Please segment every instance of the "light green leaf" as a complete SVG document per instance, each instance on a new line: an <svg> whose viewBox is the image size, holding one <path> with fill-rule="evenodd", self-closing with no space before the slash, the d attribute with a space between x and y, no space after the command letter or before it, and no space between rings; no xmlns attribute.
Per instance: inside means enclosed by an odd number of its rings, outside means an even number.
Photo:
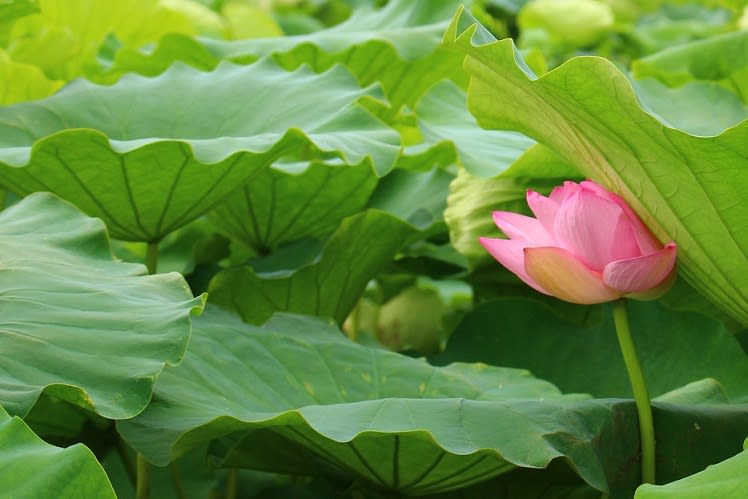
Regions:
<svg viewBox="0 0 748 499"><path fill-rule="evenodd" d="M95 0L39 0L40 13L16 21L9 42L11 56L17 61L38 66L52 79L69 80L83 74L94 74L98 72L95 59L97 52L107 36L113 33L124 45L137 46L156 41L166 33L175 32L192 35L197 34L198 30L189 16L159 0L120 0L113 2L102 2Z"/></svg>
<svg viewBox="0 0 748 499"><path fill-rule="evenodd" d="M31 196L0 213L0 261L2 265L0 316L0 403L12 414L25 416L43 391L111 418L127 418L139 413L149 402L153 380L166 364L176 365L180 362L189 338L191 325L190 311L201 309L201 299L193 297L179 274L145 275L145 266L113 261L103 223L98 220L85 217L72 206L45 192Z"/></svg>
<svg viewBox="0 0 748 499"><path fill-rule="evenodd" d="M5 51L0 48L0 106L25 101L38 99L49 96L62 86L63 82L56 80L50 80L35 66L13 62Z"/></svg>
<svg viewBox="0 0 748 499"><path fill-rule="evenodd" d="M126 441L155 463L164 464L199 444L233 433L237 443L226 458L225 465L297 473L328 473L362 479L381 487L415 495L445 491L487 479L517 466L540 467L563 455L589 483L601 490L608 488L606 474L625 482L632 493L635 479L624 467L636 452L634 407L630 402L581 400L577 397L560 395L552 385L528 376L525 371L474 364L456 364L436 369L422 360L364 347L348 340L337 329L315 318L278 316L261 329L247 325L226 314L211 310L196 320L191 347L183 364L160 375L154 400L140 416L117 424ZM601 468L601 453L607 454L609 470Z"/></svg>
<svg viewBox="0 0 748 499"><path fill-rule="evenodd" d="M63 499L73 499L83 497L116 499L116 496L104 471L91 451L80 443L64 449L47 444L34 434L19 417L10 417L4 409L0 406L0 496L17 499L52 497Z"/></svg>
<svg viewBox="0 0 748 499"><path fill-rule="evenodd" d="M460 9L445 36L446 44L467 54L465 65L471 76L469 106L481 125L490 129L511 129L520 131L547 145L578 167L581 173L598 181L624 198L663 242L673 240L678 244L679 268L688 281L721 308L744 324L748 324L748 219L748 171L745 167L748 154L748 122L744 122L714 137L696 137L666 126L642 109L626 77L610 61L595 57L578 57L537 79L522 62L510 39L497 42Z"/></svg>
<svg viewBox="0 0 748 499"><path fill-rule="evenodd" d="M368 283L385 264L390 262L406 237L415 232L414 227L391 215L377 210L367 210L344 220L330 237L319 255L310 262L299 263L274 272L269 271L259 272L249 266L228 269L217 274L211 282L209 289L210 301L235 312L248 322L259 324L264 322L276 312L293 312L334 318L340 325L344 321ZM296 250L296 258L305 256Z"/></svg>
<svg viewBox="0 0 748 499"><path fill-rule="evenodd" d="M466 93L449 80L438 84L421 98L416 108L416 116L423 142L406 148L408 155L412 157L400 162L402 167L416 169L417 165L430 166L434 161L425 161L420 155L426 156L434 153L430 149L443 147L448 150L447 157L440 159L440 163L446 165L456 161L474 176L485 177L493 176L503 171L532 145L534 141L517 132L489 131L481 129L466 109Z"/></svg>
<svg viewBox="0 0 748 499"><path fill-rule="evenodd" d="M229 196L210 213L210 218L214 225L225 234L262 254L269 252L284 243L307 238L322 239L329 235L345 217L355 214L363 208L377 184L377 179L367 164L355 167L337 166L313 163L301 165L281 165L261 171L240 189Z"/></svg>
<svg viewBox="0 0 748 499"><path fill-rule="evenodd" d="M374 94L374 89L361 90L351 75L339 66L319 76L304 68L290 74L268 60L243 68L225 63L209 74L180 65L153 79L130 75L109 88L79 80L49 99L0 109L0 181L21 195L40 190L51 191L74 204L90 215L103 218L114 238L141 241L155 241L200 216L253 175L281 156L308 149L314 155L338 157L351 164L365 163L382 175L391 167L398 152L399 136L356 104L360 96ZM315 99L307 99L308 89L314 89Z"/></svg>
<svg viewBox="0 0 748 499"><path fill-rule="evenodd" d="M717 464L708 467L703 471L666 485L659 485L644 484L636 490L635 499L700 499L710 497L724 499L743 499L748 491L748 476L745 472L748 467L748 439L744 445L747 449L737 455Z"/></svg>

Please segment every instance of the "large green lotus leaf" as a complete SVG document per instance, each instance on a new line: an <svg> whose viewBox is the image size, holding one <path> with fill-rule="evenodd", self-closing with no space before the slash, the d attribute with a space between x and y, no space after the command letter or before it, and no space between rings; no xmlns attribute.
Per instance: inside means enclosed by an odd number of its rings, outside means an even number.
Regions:
<svg viewBox="0 0 748 499"><path fill-rule="evenodd" d="M422 142L405 148L409 157L397 162L401 167L415 169L432 165L435 161L426 159L435 154L433 149L444 149L443 156L437 161L445 166L457 161L473 176L488 177L496 175L507 168L535 142L519 133L515 132L484 130L479 127L474 118L466 109L466 93L451 81L443 81L424 94L416 106L416 118Z"/></svg>
<svg viewBox="0 0 748 499"><path fill-rule="evenodd" d="M390 262L407 237L416 231L414 227L398 218L377 210L367 210L344 220L327 241L319 254L314 256L312 260L289 265L284 268L259 271L248 265L227 269L217 274L210 283L209 292L210 301L235 312L248 322L258 324L265 322L276 312L291 312L330 317L342 324L368 283L384 265ZM295 255L303 257L302 251L294 251Z"/></svg>
<svg viewBox="0 0 748 499"><path fill-rule="evenodd" d="M466 169L460 169L457 176L451 184L444 214L444 218L449 228L450 238L453 246L468 259L470 268L477 268L494 261L479 242L479 237L493 237L499 234L491 215L494 210L519 212L531 215L526 202L526 194L529 189L546 194L565 180L579 176L572 166L562 160L550 150L539 143L527 150L505 173L486 178L472 174Z"/></svg>
<svg viewBox="0 0 748 499"><path fill-rule="evenodd" d="M104 219L114 238L155 242L173 230L197 218L250 177L281 156L302 148L342 158L346 163L373 165L381 175L391 166L399 150L397 133L368 114L356 101L374 89L361 90L352 76L340 66L318 76L306 68L290 73L279 68L269 59L250 66L235 66L227 62L208 74L178 64L156 79L130 75L109 88L79 80L46 100L0 108L0 181L21 195L46 189L79 206L84 212ZM313 88L315 99L307 98Z"/></svg>
<svg viewBox="0 0 748 499"><path fill-rule="evenodd" d="M462 2L455 0L435 2L428 0L393 0L379 10L370 5L357 7L349 19L331 28L303 35L263 38L235 41L201 39L202 46L212 53L215 61L225 59L247 63L270 54L286 69L294 69L302 65L308 65L316 71L325 71L334 65L341 63L347 66L364 86L380 81L393 108L391 118L403 104L414 106L419 96L436 82L446 78L461 78L461 57L440 48L441 37L454 11ZM161 50L158 46L151 53L141 53L130 50L124 58L128 69L139 71L141 66L153 72L158 67L164 69L175 60L189 61L194 50L193 43L183 35L169 35L170 50ZM119 61L115 61L115 71Z"/></svg>
<svg viewBox="0 0 748 499"><path fill-rule="evenodd" d="M717 82L742 98L743 102L748 103L748 31L737 31L687 44L681 44L633 62L631 70L637 79L655 77L669 86L680 86L690 81L697 80Z"/></svg>
<svg viewBox="0 0 748 499"><path fill-rule="evenodd" d="M190 348L182 365L166 371L159 377L153 401L143 413L117 425L125 440L156 464L164 464L199 444L230 434L241 437L225 464L298 474L325 473L362 478L377 485L411 494L433 493L465 486L497 475L518 466L545 467L554 459L564 456L584 479L602 491L615 474L633 490L635 478L625 461L636 453L635 419L631 402L586 400L577 396L563 396L549 383L533 378L526 371L475 364L456 364L435 369L424 361L377 349L371 349L348 340L339 330L317 318L279 315L262 328L248 325L225 313L210 309L196 320ZM601 454L605 452L609 470L601 466Z"/></svg>
<svg viewBox="0 0 748 499"><path fill-rule="evenodd" d="M53 93L62 86L63 82L56 80L50 80L35 66L17 63L11 60L6 51L0 49L0 105L4 105L47 97Z"/></svg>
<svg viewBox="0 0 748 499"><path fill-rule="evenodd" d="M0 353L0 403L12 414L24 416L44 391L113 419L130 417L142 410L150 399L153 380L166 364L180 363L189 338L191 326L190 311L201 308L201 299L193 297L179 274L145 276L145 266L113 261L104 225L98 220L86 217L70 205L47 193L39 193L28 197L0 213L0 240L3 268L0 279Z"/></svg>
<svg viewBox="0 0 748 499"><path fill-rule="evenodd" d="M472 76L469 94L469 106L482 126L491 129L511 129L519 131L547 145L578 167L581 173L600 182L623 197L662 241L674 240L678 243L679 268L688 281L724 310L744 324L748 324L748 216L748 171L745 167L748 153L748 122L744 122L713 137L696 137L666 126L640 106L628 80L611 62L599 57L577 57L538 78L522 62L511 40L497 41L461 9L445 35L445 44L466 53L465 67Z"/></svg>
<svg viewBox="0 0 748 499"><path fill-rule="evenodd" d="M699 499L710 497L725 499L743 499L748 491L748 475L745 471L748 467L748 440L746 440L744 451L737 455L717 464L708 467L703 471L666 485L659 485L644 484L636 490L635 499Z"/></svg>
<svg viewBox="0 0 748 499"><path fill-rule="evenodd" d="M537 376L552 382L565 392L589 393L597 397L631 397L631 390L619 349L610 310L605 310L602 321L585 327L559 317L549 306L528 299L505 298L478 305L463 321L450 338L446 351L434 360L441 364L456 361L475 362L529 369ZM654 302L638 302L630 301L629 310L632 332L651 396L657 396L703 378L715 378L731 399L748 401L748 357L736 339L717 321L696 313L672 311Z"/></svg>
<svg viewBox="0 0 748 499"><path fill-rule="evenodd" d="M266 253L284 243L307 238L322 239L329 235L345 217L355 214L363 208L377 184L377 178L366 164L355 167L337 166L313 163L299 166L291 165L265 169L238 190L229 196L210 213L210 219L217 228L233 239L241 242L259 253Z"/></svg>
<svg viewBox="0 0 748 499"><path fill-rule="evenodd" d="M67 448L60 448L47 444L34 434L19 417L10 417L4 409L0 406L0 496L15 499L53 497L63 499L71 499L84 497L117 499L106 474L92 452L82 444L77 444Z"/></svg>
<svg viewBox="0 0 748 499"><path fill-rule="evenodd" d="M716 83L699 81L689 82L677 88L671 88L652 78L631 82L643 107L660 118L667 125L697 136L705 136L716 135L726 129L734 126L748 118L748 106L743 103L738 96ZM703 118L709 116L708 120Z"/></svg>

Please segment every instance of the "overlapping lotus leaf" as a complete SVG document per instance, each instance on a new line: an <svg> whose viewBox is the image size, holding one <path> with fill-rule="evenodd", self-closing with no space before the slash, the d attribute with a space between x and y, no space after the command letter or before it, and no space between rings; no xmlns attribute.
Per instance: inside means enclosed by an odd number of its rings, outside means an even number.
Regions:
<svg viewBox="0 0 748 499"><path fill-rule="evenodd" d="M678 245L679 269L688 281L722 309L744 324L748 324L748 184L748 122L743 122L715 136L699 137L667 126L640 106L628 80L611 62L599 57L577 57L541 77L536 77L522 61L511 40L497 41L466 12L460 9L445 35L446 44L466 54L465 67L472 76L468 104L481 126L491 129L511 129L520 131L551 147L583 173L623 196L662 241L674 240Z"/></svg>
<svg viewBox="0 0 748 499"><path fill-rule="evenodd" d="M182 60L200 67L210 66L211 62L205 57L204 50L212 54L214 64L225 59L247 64L263 56L272 55L285 69L294 69L302 65L308 65L316 71L324 71L336 64L343 64L354 73L363 86L379 81L392 105L394 115L402 104L414 105L421 94L434 84L445 78L460 78L460 56L440 49L441 37L457 7L467 2L455 0L393 0L380 10L364 4L355 10L349 19L328 29L303 35L228 41L213 39L201 39L197 44L193 39L177 34L167 36L149 53L125 49L115 62L112 70L117 73L123 70L156 72L164 69L175 60Z"/></svg>
<svg viewBox="0 0 748 499"><path fill-rule="evenodd" d="M78 80L49 99L0 108L0 181L22 196L35 191L50 191L77 205L85 213L102 218L115 238L151 242L197 218L263 168L280 157L305 148L317 155L338 157L348 164L366 163L382 175L392 166L399 151L399 136L356 103L363 95L376 95L376 89L361 89L349 72L339 66L319 75L306 68L287 73L268 59L249 66L236 66L226 62L208 74L179 64L155 79L130 74L109 88ZM306 98L310 90L315 91L316 99Z"/></svg>
<svg viewBox="0 0 748 499"><path fill-rule="evenodd" d="M54 497L62 499L72 499L80 497L95 497L105 499L115 499L116 496L104 471L92 452L82 444L77 444L67 448L58 448L44 442L18 417L10 417L0 405L0 475L0 495L8 498L35 497Z"/></svg>
<svg viewBox="0 0 748 499"><path fill-rule="evenodd" d="M43 391L110 418L128 418L140 412L150 400L153 380L166 364L174 365L180 362L188 343L191 327L190 312L202 308L201 298L193 298L183 278L177 273L145 276L145 266L114 261L104 225L98 220L86 217L69 204L47 193L37 193L0 213L0 404L12 415L26 415Z"/></svg>
<svg viewBox="0 0 748 499"><path fill-rule="evenodd" d="M267 252L284 243L307 238L322 239L329 235L345 217L352 215L363 209L377 183L377 178L368 166L362 164L354 167L314 163L305 165L288 165L265 169L257 175L241 189L237 190L210 212L210 218L213 224L230 237L261 253Z"/></svg>
<svg viewBox="0 0 748 499"><path fill-rule="evenodd" d="M316 252L310 257L298 247L294 247L288 263L275 255L275 267L258 270L256 266L245 265L222 270L211 280L209 291L210 301L236 313L246 321L255 324L262 324L277 312L291 312L334 318L340 325L352 310L368 283L384 265L390 262L407 237L416 232L416 228L396 216L377 210L366 210L343 220L319 251L316 245L309 249Z"/></svg>
<svg viewBox="0 0 748 499"><path fill-rule="evenodd" d="M598 455L606 447L633 458L637 440L620 437L636 431L632 403L587 400L583 397L561 395L553 385L531 377L527 371L472 364L455 364L437 369L421 360L352 343L334 327L320 319L297 316L277 316L262 328L247 325L226 313L211 309L197 319L189 352L182 366L164 372L159 378L152 404L138 417L117 424L125 439L154 463L164 464L195 446L229 434L244 435L226 458L229 465L295 473L321 472L360 478L379 486L412 495L441 492L481 481L519 466L544 467L552 460L564 455L587 481L604 491L608 484ZM624 462L612 456L613 468Z"/></svg>

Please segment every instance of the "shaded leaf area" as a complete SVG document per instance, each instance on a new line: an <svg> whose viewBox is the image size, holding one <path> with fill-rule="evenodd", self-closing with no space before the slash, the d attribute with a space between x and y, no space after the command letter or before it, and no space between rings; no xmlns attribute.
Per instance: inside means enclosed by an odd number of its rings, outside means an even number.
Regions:
<svg viewBox="0 0 748 499"><path fill-rule="evenodd" d="M526 193L530 189L547 195L554 187L570 179L579 178L579 174L568 164L544 146L538 144L528 149L505 173L485 178L472 174L466 169L460 169L457 176L450 186L444 217L449 229L451 243L458 251L467 257L471 269L483 266L494 261L479 242L479 237L497 237L499 232L491 216L492 211L508 211L532 215L526 203Z"/></svg>
<svg viewBox="0 0 748 499"><path fill-rule="evenodd" d="M426 93L419 101L415 109L417 122L422 141L406 148L408 156L397 163L404 168L419 169L431 166L436 162L445 166L458 161L471 175L482 177L491 177L506 169L536 142L516 132L484 130L479 127L474 118L466 109L466 93L451 81L445 81L438 84Z"/></svg>
<svg viewBox="0 0 748 499"><path fill-rule="evenodd" d="M523 298L503 298L478 305L463 321L451 337L444 353L431 359L440 365L455 361L476 362L528 369L535 375L552 382L563 391L589 393L597 397L631 397L631 389L620 353L610 310L605 310L601 321L584 327L560 317L547 305ZM655 397L692 382L705 378L715 378L731 400L748 401L748 358L738 342L719 321L691 312L674 312L654 302L629 302L629 310L632 332L651 397Z"/></svg>
<svg viewBox="0 0 748 499"><path fill-rule="evenodd" d="M638 79L653 77L672 87L677 87L692 81L706 81L718 83L740 97L744 103L748 103L748 31L737 31L732 33L716 36L693 43L679 45L632 62L632 73Z"/></svg>
<svg viewBox="0 0 748 499"><path fill-rule="evenodd" d="M285 243L307 238L322 239L331 234L344 218L360 211L365 205L377 184L377 180L370 167L362 164L356 167L336 166L313 163L308 165L281 165L261 171L249 182L229 196L210 213L211 222L223 233L260 253L266 253Z"/></svg>
<svg viewBox="0 0 748 499"><path fill-rule="evenodd" d="M441 37L454 11L462 2L451 0L435 3L428 0L395 0L378 10L369 5L359 6L348 20L327 29L303 35L233 41L209 39L194 40L183 35L174 34L165 36L154 50L147 53L132 49L121 51L114 63L113 72L147 70L150 75L162 71L177 59L208 70L220 60L227 59L244 64L253 62L263 56L270 55L285 68L291 70L307 64L316 71L325 71L337 64L343 64L354 73L363 86L379 81L393 107L393 117L403 104L414 105L418 99L430 86L445 78L461 78L460 57L440 48Z"/></svg>
<svg viewBox="0 0 748 499"><path fill-rule="evenodd" d="M145 266L113 261L105 229L101 221L84 216L72 206L47 193L32 195L0 213L0 252L3 270L0 274L0 402L11 414L25 416L43 391L113 419L130 417L141 411L149 401L154 379L167 363L173 365L180 362L189 338L191 326L190 312L201 308L201 298L193 298L182 277L176 274L145 276Z"/></svg>
<svg viewBox="0 0 748 499"><path fill-rule="evenodd" d="M454 177L453 173L440 169L434 169L424 172L418 172L401 169L397 169L380 180L366 207L384 211L410 224L421 231L439 230L439 226L443 219L443 213L446 205L445 201L449 186Z"/></svg>
<svg viewBox="0 0 748 499"><path fill-rule="evenodd" d="M153 242L198 217L264 167L280 157L307 151L310 156L337 157L350 164L367 164L382 175L392 166L399 151L399 135L376 119L356 103L360 97L376 93L373 89L361 89L348 71L339 66L319 76L304 68L290 74L268 59L249 66L222 65L209 74L179 64L155 79L130 75L109 88L78 80L46 100L0 108L0 181L20 195L42 190L54 192L89 214L104 219L114 238ZM314 89L316 99L306 99L309 89Z"/></svg>
<svg viewBox="0 0 748 499"><path fill-rule="evenodd" d="M389 263L406 238L415 232L414 227L398 218L378 210L367 210L344 220L326 242L321 250L317 252L318 245L314 244L306 248L294 247L280 257L276 256L270 267L244 266L227 269L218 273L210 283L209 292L210 301L236 313L245 321L256 324L262 324L276 312L290 312L329 317L342 324L368 283L385 264Z"/></svg>
<svg viewBox="0 0 748 499"><path fill-rule="evenodd" d="M748 491L748 476L745 472L748 467L748 449L739 454L724 461L708 467L703 471L674 482L661 486L645 484L636 489L635 499L657 499L661 498L686 499L698 499L708 497L719 497L723 499L742 499ZM745 446L748 447L748 440Z"/></svg>
<svg viewBox="0 0 748 499"><path fill-rule="evenodd" d="M424 361L352 343L328 323L312 317L277 316L262 328L252 327L227 314L211 308L196 321L191 347L182 365L161 374L151 405L140 415L117 425L125 440L155 463L164 464L199 444L230 434L237 442L227 455L225 464L299 474L322 473L362 479L385 489L394 489L407 494L435 493L466 486L521 466L544 467L555 458L566 458L584 479L599 490L607 490L609 481L631 493L636 483L637 466L630 466L636 452L636 425L632 402L596 400L561 395L553 385L529 376L526 371L475 364L454 364L436 369Z"/></svg>
<svg viewBox="0 0 748 499"><path fill-rule="evenodd" d="M17 498L54 497L63 499L84 497L109 498L116 499L115 494L105 472L89 449L80 444L63 449L47 444L34 434L19 417L11 417L0 405L0 496Z"/></svg>
<svg viewBox="0 0 748 499"><path fill-rule="evenodd" d="M517 130L547 145L578 167L581 173L600 182L623 197L663 241L675 240L678 244L680 269L689 282L724 310L744 324L748 324L748 205L748 174L744 166L748 151L748 122L744 122L713 137L696 137L665 125L641 108L627 78L609 61L595 57L578 57L537 79L523 63L510 40L498 42L467 13L461 10L445 35L446 44L466 54L465 67L472 76L468 104L481 126L491 129L510 129Z"/></svg>

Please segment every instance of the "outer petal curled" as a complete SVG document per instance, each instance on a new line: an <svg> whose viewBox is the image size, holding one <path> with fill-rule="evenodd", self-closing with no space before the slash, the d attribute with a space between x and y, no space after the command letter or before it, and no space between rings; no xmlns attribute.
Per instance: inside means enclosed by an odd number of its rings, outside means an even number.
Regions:
<svg viewBox="0 0 748 499"><path fill-rule="evenodd" d="M493 219L497 226L511 239L525 241L532 246L540 246L555 245L553 237L547 231L541 223L537 219L512 212L497 211L492 213Z"/></svg>
<svg viewBox="0 0 748 499"><path fill-rule="evenodd" d="M601 273L589 268L571 253L562 248L550 247L524 248L525 260L525 269L528 276L550 294L568 302L583 304L591 304L607 302L620 298L624 293L606 285L603 281Z"/></svg>
<svg viewBox="0 0 748 499"><path fill-rule="evenodd" d="M494 258L505 267L512 272L529 285L540 292L546 294L552 294L545 290L530 277L525 270L524 254L524 250L527 246L527 242L519 240L496 239L480 237L479 241Z"/></svg>
<svg viewBox="0 0 748 499"><path fill-rule="evenodd" d="M605 268L603 272L603 281L609 286L627 293L641 293L656 287L670 275L674 266L677 252L677 245L672 241L662 249L649 255L611 262Z"/></svg>

